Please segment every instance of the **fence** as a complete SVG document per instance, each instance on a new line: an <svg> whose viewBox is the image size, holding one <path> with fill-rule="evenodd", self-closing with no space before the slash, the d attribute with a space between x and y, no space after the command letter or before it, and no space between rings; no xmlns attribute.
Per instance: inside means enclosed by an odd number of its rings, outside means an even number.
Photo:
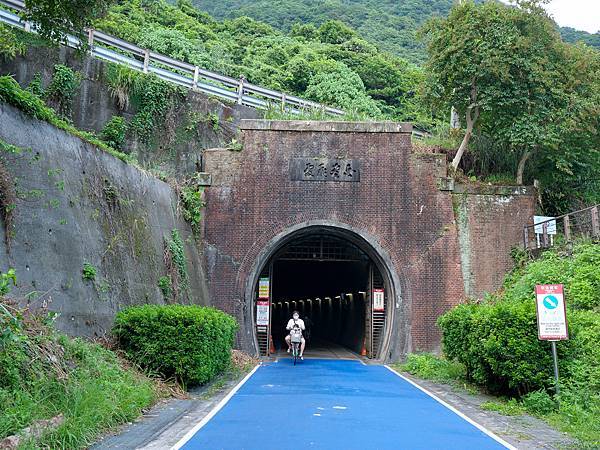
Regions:
<svg viewBox="0 0 600 450"><path fill-rule="evenodd" d="M197 66L153 52L97 30L90 29L86 31L89 51L92 56L111 62L125 65L132 69L146 73L153 73L161 79L201 92L254 108L265 109L274 106L293 113L315 110L334 116L341 116L345 114L342 110L330 107L249 83L243 77L237 79L203 69ZM0 22L23 29L28 32L35 32L36 25L22 20L18 15L0 8ZM24 2L17 0L0 0L1 5L20 12L25 9ZM78 37L67 34L65 44L73 48L80 48L82 43Z"/></svg>
<svg viewBox="0 0 600 450"><path fill-rule="evenodd" d="M523 233L523 243L525 249L548 248L554 245L558 242L570 242L576 238L596 238L600 237L599 204L591 207L577 211L561 216L544 220L537 223L524 226Z"/></svg>

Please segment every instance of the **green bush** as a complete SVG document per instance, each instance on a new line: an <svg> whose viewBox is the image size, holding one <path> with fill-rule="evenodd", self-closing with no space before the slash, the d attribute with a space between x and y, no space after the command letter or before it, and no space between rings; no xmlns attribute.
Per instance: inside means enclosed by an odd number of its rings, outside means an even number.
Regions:
<svg viewBox="0 0 600 450"><path fill-rule="evenodd" d="M123 117L117 116L113 116L105 125L101 133L101 139L105 142L111 147L117 150L121 151L125 142L125 137L127 126Z"/></svg>
<svg viewBox="0 0 600 450"><path fill-rule="evenodd" d="M452 310L440 318L438 322L443 332L442 342L447 356L464 364L467 369L467 379L484 386L492 392L508 394L524 394L530 391L550 386L552 379L552 361L547 343L539 341L537 335L535 308L534 301L524 303L516 302L500 302L483 305L462 305Z"/></svg>
<svg viewBox="0 0 600 450"><path fill-rule="evenodd" d="M571 251L557 249L545 252L539 259L518 266L506 279L504 289L480 302L460 305L442 316L438 322L443 332L442 343L446 356L465 365L467 378L493 392L520 397L522 406L531 413L543 417L562 430L569 432L582 441L582 445L597 445L600 441L600 297L600 245L588 242L576 244ZM570 340L558 343L560 382L560 396L555 400L549 395L554 393L553 366L549 342L538 341L534 292L535 284L563 283L565 287Z"/></svg>
<svg viewBox="0 0 600 450"><path fill-rule="evenodd" d="M131 359L142 367L168 378L174 377L185 385L196 385L206 383L227 368L230 362L230 353L238 326L232 317L216 309L196 306L176 305L144 305L127 308L117 314L113 331L120 345Z"/></svg>
<svg viewBox="0 0 600 450"><path fill-rule="evenodd" d="M557 409L557 404L550 396L546 391L542 390L531 392L523 397L522 402L527 411L535 415L541 416L552 412Z"/></svg>

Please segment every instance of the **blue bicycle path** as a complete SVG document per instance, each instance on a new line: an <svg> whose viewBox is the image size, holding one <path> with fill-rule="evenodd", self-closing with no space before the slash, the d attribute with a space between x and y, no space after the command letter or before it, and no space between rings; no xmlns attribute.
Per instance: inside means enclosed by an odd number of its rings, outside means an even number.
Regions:
<svg viewBox="0 0 600 450"><path fill-rule="evenodd" d="M275 450L294 448L301 449L428 449L504 449L505 447L423 392L382 366L366 366L357 361L307 359L294 366L291 360L283 359L277 362L262 365L233 396L227 404L184 445L182 449Z"/></svg>

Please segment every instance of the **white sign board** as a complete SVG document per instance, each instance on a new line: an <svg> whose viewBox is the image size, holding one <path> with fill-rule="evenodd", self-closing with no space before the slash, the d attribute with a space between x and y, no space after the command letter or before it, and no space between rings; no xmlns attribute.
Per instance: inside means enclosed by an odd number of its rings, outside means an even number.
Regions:
<svg viewBox="0 0 600 450"><path fill-rule="evenodd" d="M556 221L554 217L540 216L534 216L534 229L536 234L543 234L543 230L544 224L541 222L545 222L547 226L547 235L557 235Z"/></svg>
<svg viewBox="0 0 600 450"><path fill-rule="evenodd" d="M563 284L555 284L553 285L536 285L536 304L538 327L538 336L540 340L564 340L568 339L568 328L566 314L566 308L564 299Z"/></svg>
<svg viewBox="0 0 600 450"><path fill-rule="evenodd" d="M384 290L382 289L374 289L373 292L373 311L383 311L385 310L384 303Z"/></svg>
<svg viewBox="0 0 600 450"><path fill-rule="evenodd" d="M257 300L256 321L256 325L261 326L269 326L269 300Z"/></svg>

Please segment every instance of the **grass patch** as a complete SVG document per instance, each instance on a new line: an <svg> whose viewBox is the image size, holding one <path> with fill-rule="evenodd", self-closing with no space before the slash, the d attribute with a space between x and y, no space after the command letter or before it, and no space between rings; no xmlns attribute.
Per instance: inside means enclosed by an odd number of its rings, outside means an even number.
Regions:
<svg viewBox="0 0 600 450"><path fill-rule="evenodd" d="M5 300L0 299L0 324L4 330L0 343L0 439L12 435L17 435L25 428L41 420L52 419L60 415L64 418L58 427L49 428L36 438L24 436L19 448L29 449L46 448L84 448L90 445L103 433L119 425L137 418L143 410L156 401L164 392L160 385L126 364L113 352L99 345L79 338L73 339L57 332L49 323L50 317L35 316L27 310L19 310Z"/></svg>
<svg viewBox="0 0 600 450"><path fill-rule="evenodd" d="M420 353L418 354L409 354L405 363L393 365L396 369L407 372L417 377L429 380L448 383L463 380L466 372L464 366L459 363L446 360L429 353Z"/></svg>
<svg viewBox="0 0 600 450"><path fill-rule="evenodd" d="M494 411L507 416L513 416L522 415L526 413L524 408L521 403L514 399L508 399L510 400L488 401L483 403L480 407L485 410L490 411Z"/></svg>

